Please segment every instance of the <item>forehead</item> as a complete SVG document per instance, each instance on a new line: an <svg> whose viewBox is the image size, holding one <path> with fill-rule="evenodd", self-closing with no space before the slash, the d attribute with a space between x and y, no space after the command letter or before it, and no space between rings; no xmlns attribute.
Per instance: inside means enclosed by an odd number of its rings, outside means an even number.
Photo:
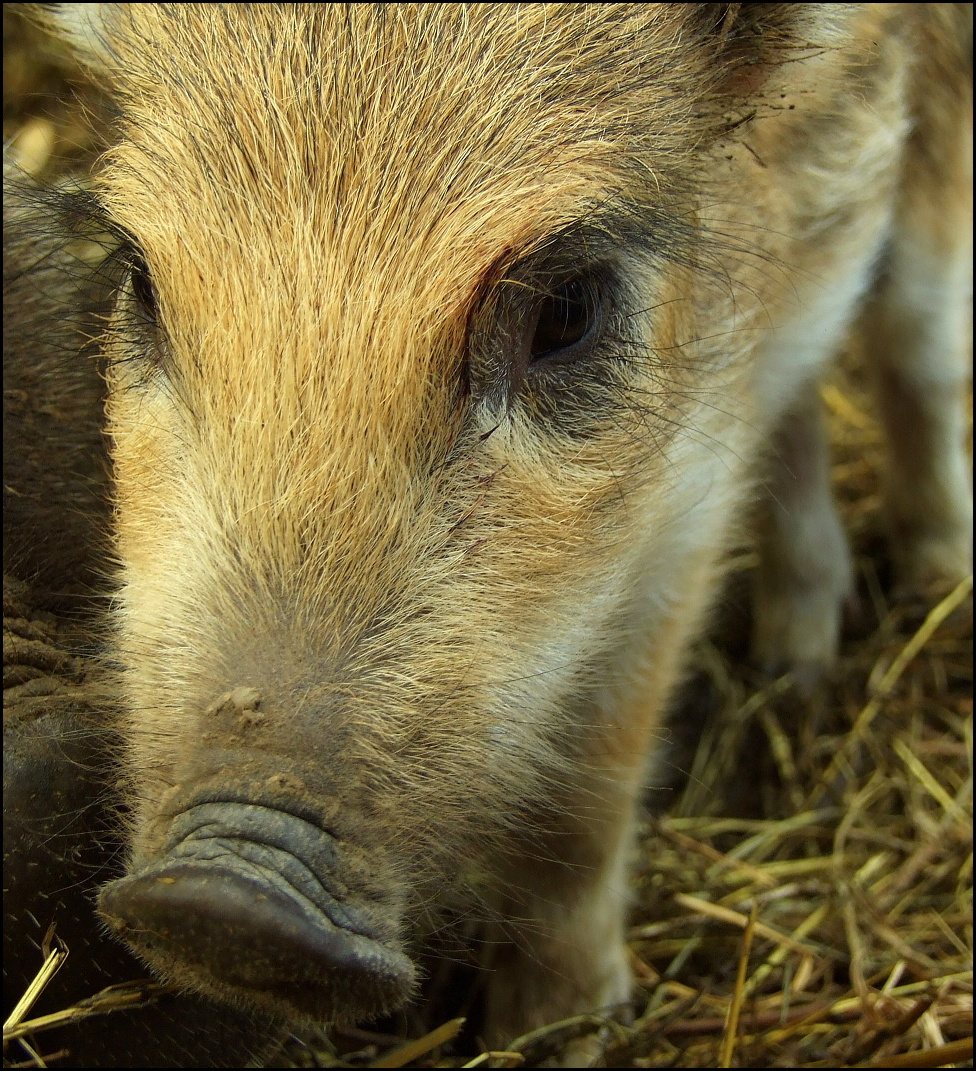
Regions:
<svg viewBox="0 0 976 1071"><path fill-rule="evenodd" d="M664 5L303 5L111 5L107 35L125 136L101 179L110 210L148 247L171 245L173 234L208 221L206 248L232 254L242 243L251 250L270 234L278 245L315 239L332 252L368 247L379 262L390 249L418 248L442 265L460 256L470 265L490 263L505 249L522 250L637 187L667 193L696 139L690 62L676 63L681 41Z"/></svg>
<svg viewBox="0 0 976 1071"><path fill-rule="evenodd" d="M701 139L689 63L676 63L677 37L665 16L674 5L261 5L110 5L108 72L116 91L122 135L97 176L98 194L112 217L140 245L160 297L159 316L181 421L190 398L193 434L226 465L241 465L239 486L254 489L255 471L279 474L300 455L304 471L293 500L338 487L348 516L382 501L443 458L464 415L461 386L469 315L498 270L568 233L617 233L621 220L668 218L654 207L682 197L682 176ZM276 485L248 501L277 501ZM119 392L118 413L135 395Z"/></svg>

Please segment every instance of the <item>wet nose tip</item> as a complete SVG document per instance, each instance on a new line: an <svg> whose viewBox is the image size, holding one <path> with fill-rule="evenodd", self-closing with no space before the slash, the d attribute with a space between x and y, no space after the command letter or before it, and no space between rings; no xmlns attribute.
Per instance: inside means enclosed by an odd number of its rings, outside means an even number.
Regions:
<svg viewBox="0 0 976 1071"><path fill-rule="evenodd" d="M405 1002L414 986L414 967L406 956L371 937L338 927L298 892L274 884L264 876L217 865L165 860L147 870L115 881L102 889L98 904L109 926L176 984L186 981L219 997L296 1017L323 1020L359 1019L382 1014Z"/></svg>

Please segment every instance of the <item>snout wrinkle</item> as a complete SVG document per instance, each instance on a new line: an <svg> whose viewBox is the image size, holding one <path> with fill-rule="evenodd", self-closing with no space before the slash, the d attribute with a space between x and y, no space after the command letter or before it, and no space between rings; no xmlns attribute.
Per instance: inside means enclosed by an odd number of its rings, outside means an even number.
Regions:
<svg viewBox="0 0 976 1071"><path fill-rule="evenodd" d="M402 1004L412 991L417 973L396 936L397 920L376 915L376 894L344 884L343 844L319 826L284 810L252 802L210 800L189 806L171 818L162 852L137 862L129 874L103 887L99 899L100 912L110 928L167 978L243 1006L259 1008L290 1021L308 1018L324 1021L343 1014L366 1018Z"/></svg>
<svg viewBox="0 0 976 1071"><path fill-rule="evenodd" d="M333 839L320 828L298 817L262 805L235 803L202 803L179 815L172 825L167 853L173 860L205 862L251 875L259 874L272 885L286 885L297 900L322 913L337 927L367 937L377 937L363 915L347 902L349 889L336 875L341 873L341 863Z"/></svg>

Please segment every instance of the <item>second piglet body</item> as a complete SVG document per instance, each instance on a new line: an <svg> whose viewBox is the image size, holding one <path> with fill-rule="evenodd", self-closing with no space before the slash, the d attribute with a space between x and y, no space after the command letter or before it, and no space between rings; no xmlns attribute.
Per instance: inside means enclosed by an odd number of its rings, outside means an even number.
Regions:
<svg viewBox="0 0 976 1071"><path fill-rule="evenodd" d="M961 78L960 13L878 5L117 5L62 5L59 24L103 74L120 108L120 135L95 177L89 211L119 237L123 281L107 346L121 582L116 651L126 673L127 784L133 803L130 870L101 894L106 919L166 977L224 1000L296 1020L366 1018L403 1003L417 987L411 950L445 884L491 912L498 928L487 1000L488 1036L500 1040L558 1017L625 1003L631 984L622 934L634 810L663 709L722 572L722 558L783 417L810 425L815 382L877 274L885 252L952 230L911 207L940 189L950 217L966 219L964 161L947 159L966 113L964 91L948 90L946 127L927 130L943 159L905 181L918 80ZM760 656L787 665L829 663L851 570L816 464L801 500L772 526ZM960 480L959 399L941 414L919 410L936 435L920 447L916 475L934 490L927 516L906 517L908 571L944 583L968 568L969 489ZM935 380L954 398L962 387L959 250L945 233L947 277L938 288L944 353L891 362L911 399Z"/></svg>

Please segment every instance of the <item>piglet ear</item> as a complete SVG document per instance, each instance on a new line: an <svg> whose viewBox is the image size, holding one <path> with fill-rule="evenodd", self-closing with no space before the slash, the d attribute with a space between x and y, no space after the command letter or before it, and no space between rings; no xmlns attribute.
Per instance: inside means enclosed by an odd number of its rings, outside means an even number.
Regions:
<svg viewBox="0 0 976 1071"><path fill-rule="evenodd" d="M67 45L82 64L96 72L105 70L110 65L110 53L107 43L106 24L112 16L111 9L120 5L110 3L39 3L24 5L31 20Z"/></svg>
<svg viewBox="0 0 976 1071"><path fill-rule="evenodd" d="M719 88L732 94L745 95L760 90L771 72L780 65L813 55L837 45L843 39L845 27L857 5L804 3L696 3L685 5L689 28L711 55Z"/></svg>

